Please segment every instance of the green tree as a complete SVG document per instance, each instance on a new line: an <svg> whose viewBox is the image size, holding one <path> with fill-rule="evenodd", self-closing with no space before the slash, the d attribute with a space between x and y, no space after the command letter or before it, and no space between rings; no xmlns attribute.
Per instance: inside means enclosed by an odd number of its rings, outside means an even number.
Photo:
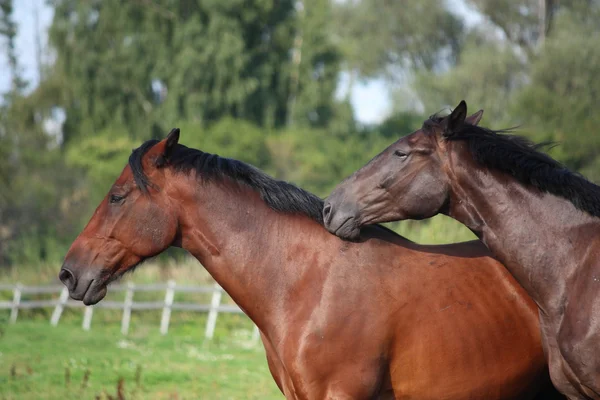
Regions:
<svg viewBox="0 0 600 400"><path fill-rule="evenodd" d="M472 111L483 108L485 113L486 126L510 125L512 120L510 104L514 99L515 94L526 82L526 65L517 56L511 47L501 42L480 42L477 34L472 38L473 44L465 47L461 53L458 63L442 75L429 72L417 73L413 86L416 93L429 113L440 110L444 107L453 107L462 99L466 100Z"/></svg>
<svg viewBox="0 0 600 400"><path fill-rule="evenodd" d="M466 0L478 11L485 16L487 21L502 32L506 40L530 56L541 48L546 38L554 29L554 22L557 16L566 13L579 16L578 21L594 25L596 22L588 12L593 9L598 7L598 0L571 0L567 1L553 0L527 0L518 2L511 0Z"/></svg>
<svg viewBox="0 0 600 400"><path fill-rule="evenodd" d="M142 7L136 2L85 2L70 0L55 0L54 4L54 19L49 31L49 40L56 54L56 58L47 82L42 83L41 90L46 92L46 97L52 96L56 106L62 107L66 113L66 120L63 128L65 144L72 139L100 131L110 126L126 126L132 137L150 137L157 105L152 88L153 71L160 47L164 42L162 35L166 35L164 20L168 18L161 13L162 8ZM155 29L148 29L153 22Z"/></svg>
<svg viewBox="0 0 600 400"><path fill-rule="evenodd" d="M56 140L44 126L51 111L38 91L28 95L23 94L28 83L23 79L15 43L18 26L14 20L12 1L0 1L0 36L5 44L4 48L11 78L11 85L0 107L0 265L37 262L44 260L58 261L63 255L67 242L73 235L73 228L81 216L78 208L69 206L80 203L73 196L81 175L74 171L67 173L62 154L56 145Z"/></svg>
<svg viewBox="0 0 600 400"><path fill-rule="evenodd" d="M123 129L107 129L96 135L83 138L74 143L69 144L65 152L66 167L73 171L80 171L85 174L86 178L80 194L84 194L89 201L88 213L92 212L94 207L100 202L127 164L131 150L138 147L141 143L130 138L127 132Z"/></svg>
<svg viewBox="0 0 600 400"><path fill-rule="evenodd" d="M352 115L345 112L344 105L339 105L332 101L337 85L340 68L341 54L332 39L332 24L333 12L330 0L305 0L296 3L297 17L290 75L290 84L288 98L288 125L300 125L324 128L328 126L334 120L343 120L352 121Z"/></svg>
<svg viewBox="0 0 600 400"><path fill-rule="evenodd" d="M201 2L166 0L142 2L54 0L55 16L50 31L50 41L56 53L56 60L47 84L56 89L50 92L56 104L66 110L65 140L99 131L111 126L125 126L133 137L144 138L161 134L170 125L181 120L197 121L203 125L209 125L226 116L250 121L261 127L280 127L292 123L326 126L335 111L334 92L337 80L339 57L328 33L328 0L285 1L260 0L249 2L241 0L209 0Z"/></svg>
<svg viewBox="0 0 600 400"><path fill-rule="evenodd" d="M12 264L28 264L45 260L59 261L62 257L69 241L77 230L82 217L81 196L77 193L81 182L81 174L76 170L68 170L61 151L56 145L54 138L48 135L42 123L37 120L42 116L34 103L25 97L13 97L11 103L7 105L1 122L3 133L12 145L9 152L8 185L0 189L2 196L0 229L4 240L0 241L0 260Z"/></svg>
<svg viewBox="0 0 600 400"><path fill-rule="evenodd" d="M547 39L544 50L532 64L531 83L522 90L514 108L514 114L534 130L540 138L557 141L560 145L558 149L560 158L570 167L583 172L587 176L596 181L600 181L600 140L597 134L600 118L597 112L597 107L600 102L600 83L597 78L600 74L600 33L592 21L596 21L600 13L599 6L586 9L587 18L578 12L563 13L557 17L555 30Z"/></svg>
<svg viewBox="0 0 600 400"><path fill-rule="evenodd" d="M12 15L14 10L13 4L13 0L2 0L0 3L0 34L5 44L5 52L11 76L11 86L9 94L14 95L20 94L26 86L26 83L22 76L20 67L18 61L15 45L17 27Z"/></svg>
<svg viewBox="0 0 600 400"><path fill-rule="evenodd" d="M526 51L533 51L538 44L545 36L551 24L551 19L555 9L556 0L529 0L517 2L509 0L469 0L467 1L490 20L494 26L501 30L507 41L517 46Z"/></svg>
<svg viewBox="0 0 600 400"><path fill-rule="evenodd" d="M438 1L432 0L392 1L365 0L337 2L334 24L337 36L349 71L356 71L363 77L394 73L399 69L418 70L423 69L432 70L454 62L460 48L464 30L462 22L459 17L452 13Z"/></svg>

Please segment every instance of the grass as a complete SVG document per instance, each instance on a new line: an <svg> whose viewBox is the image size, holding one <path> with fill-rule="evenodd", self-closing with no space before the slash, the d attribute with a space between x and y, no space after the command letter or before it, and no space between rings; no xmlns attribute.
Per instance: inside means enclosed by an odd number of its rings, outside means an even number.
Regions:
<svg viewBox="0 0 600 400"><path fill-rule="evenodd" d="M80 320L72 317L62 320L58 327L51 327L47 319L36 318L19 320L13 326L6 323L6 315L0 323L0 399L38 400L45 399L211 399L283 399L269 372L262 345L251 342L250 322L235 320L244 316L229 316L233 321L219 322L215 340L203 341L203 324L179 320L171 326L168 336L160 336L157 325L134 324L128 336L120 335L118 323L97 323L96 318L90 332L81 330Z"/></svg>

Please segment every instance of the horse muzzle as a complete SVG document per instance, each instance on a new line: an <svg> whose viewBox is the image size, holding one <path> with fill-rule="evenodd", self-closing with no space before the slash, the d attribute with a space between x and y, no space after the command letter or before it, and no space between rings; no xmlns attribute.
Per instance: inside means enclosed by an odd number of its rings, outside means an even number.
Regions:
<svg viewBox="0 0 600 400"><path fill-rule="evenodd" d="M360 234L360 227L358 221L356 212L348 207L337 208L334 203L329 200L325 202L323 210L323 217L325 228L331 233L343 239L350 240L355 240L359 238Z"/></svg>
<svg viewBox="0 0 600 400"><path fill-rule="evenodd" d="M66 262L65 262L59 273L59 279L68 288L70 297L75 300L82 301L86 305L92 305L97 303L104 298L107 292L107 283L106 279L102 279L99 274L88 271L84 271L80 268L76 268Z"/></svg>

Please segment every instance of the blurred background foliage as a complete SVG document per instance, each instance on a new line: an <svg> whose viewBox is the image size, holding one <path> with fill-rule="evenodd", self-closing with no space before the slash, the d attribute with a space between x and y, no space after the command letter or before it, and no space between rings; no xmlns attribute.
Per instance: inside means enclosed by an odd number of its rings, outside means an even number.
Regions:
<svg viewBox="0 0 600 400"><path fill-rule="evenodd" d="M368 0L141 0L53 0L48 2L54 13L48 33L48 56L39 65L39 81L33 88L24 78L14 39L20 26L14 15L15 0L1 0L0 5L0 37L11 83L0 104L0 267L57 264L125 164L130 151L148 138L161 138L174 126L181 127L183 144L248 162L281 179L289 180L321 196L397 138L419 128L425 117L465 99L472 110L485 109L483 125L494 128L521 125L521 132L536 140L554 140L560 143L551 154L593 180L600 181L600 114L596 111L600 100L600 0L459 0L449 1L420 0L394 1ZM392 99L389 116L376 124L358 122L349 98L353 84L375 79L385 83ZM473 237L467 230L443 217L423 222L407 222L393 225L400 233L423 243L453 242Z"/></svg>

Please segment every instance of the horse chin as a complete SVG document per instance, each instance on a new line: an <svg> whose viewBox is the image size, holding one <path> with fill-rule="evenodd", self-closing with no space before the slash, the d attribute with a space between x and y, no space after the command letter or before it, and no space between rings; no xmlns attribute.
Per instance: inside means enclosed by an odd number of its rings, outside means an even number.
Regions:
<svg viewBox="0 0 600 400"><path fill-rule="evenodd" d="M347 221L335 231L335 235L345 240L353 241L357 241L360 237L361 230L356 224L353 219Z"/></svg>
<svg viewBox="0 0 600 400"><path fill-rule="evenodd" d="M88 306L96 304L100 301L106 296L107 292L107 288L106 284L100 284L96 285L94 281L88 289L85 294L82 300L85 305Z"/></svg>
<svg viewBox="0 0 600 400"><path fill-rule="evenodd" d="M349 241L359 241L359 240L361 236L361 232L360 228L354 228L353 230L344 236L339 236L342 238Z"/></svg>

